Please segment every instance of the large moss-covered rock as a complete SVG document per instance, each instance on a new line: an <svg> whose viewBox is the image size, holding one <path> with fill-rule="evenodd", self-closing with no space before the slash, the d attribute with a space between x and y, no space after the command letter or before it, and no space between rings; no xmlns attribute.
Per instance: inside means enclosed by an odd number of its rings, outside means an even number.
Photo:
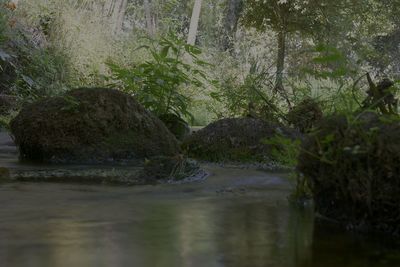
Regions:
<svg viewBox="0 0 400 267"><path fill-rule="evenodd" d="M318 212L347 226L362 230L376 230L400 235L400 124L399 119L387 116L382 116L372 113L365 113L349 117L338 115L323 119L318 125L316 130L305 139L299 159L298 169L304 176L309 185L315 201L315 205Z"/></svg>
<svg viewBox="0 0 400 267"><path fill-rule="evenodd" d="M295 130L264 121L265 120L247 117L245 118L235 118L223 119L213 123L193 134L184 141L183 147L188 151L189 155L195 158L212 161L258 162L266 162L271 160L271 150L276 149L276 145L265 142L278 136L293 139L299 138L299 134Z"/></svg>
<svg viewBox="0 0 400 267"><path fill-rule="evenodd" d="M111 162L141 159L156 156L173 156L179 153L179 146L176 139L159 119L146 110L131 96L116 90L99 88L84 88L70 91L65 96L44 99L35 103L25 106L19 114L11 123L11 131L20 150L20 156L25 159L47 162L69 162L90 163Z"/></svg>

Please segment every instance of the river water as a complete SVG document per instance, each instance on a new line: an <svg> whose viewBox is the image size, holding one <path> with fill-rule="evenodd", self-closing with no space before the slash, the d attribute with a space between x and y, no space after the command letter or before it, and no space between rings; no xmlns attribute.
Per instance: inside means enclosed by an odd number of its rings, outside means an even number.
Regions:
<svg viewBox="0 0 400 267"><path fill-rule="evenodd" d="M294 185L285 174L264 172L252 169L223 168L216 166L203 166L211 174L206 180L187 184L127 187L119 186L41 183L0 183L0 266L11 267L100 267L104 266L171 267L211 267L215 266L238 267L365 267L400 266L399 246L387 238L367 237L349 233L323 223L315 222L312 207L298 208L293 206L286 200ZM6 147L0 143L0 162L4 167L18 167L12 146Z"/></svg>

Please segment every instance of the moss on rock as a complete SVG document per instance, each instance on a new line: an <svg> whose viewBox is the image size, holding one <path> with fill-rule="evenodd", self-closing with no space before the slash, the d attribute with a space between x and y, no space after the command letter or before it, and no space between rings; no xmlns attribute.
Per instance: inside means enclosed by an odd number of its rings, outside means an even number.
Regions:
<svg viewBox="0 0 400 267"><path fill-rule="evenodd" d="M318 125L315 131L308 135L303 144L299 159L298 169L304 176L312 192L316 208L319 213L325 216L338 221L346 226L362 230L374 230L396 234L400 234L400 134L400 123L398 117L380 116L374 113L365 113L347 117L340 114L323 119Z"/></svg>
<svg viewBox="0 0 400 267"><path fill-rule="evenodd" d="M264 121L265 120L247 117L245 118L237 118L223 119L213 123L193 134L185 140L183 146L192 157L204 160L220 162L222 161L245 162L267 162L271 160L271 152L275 145L269 144L263 141L276 137L277 135L295 139L300 136L295 130Z"/></svg>
<svg viewBox="0 0 400 267"><path fill-rule="evenodd" d="M116 90L101 88L81 88L69 92L61 97L46 98L35 103L25 106L15 119L11 120L11 131L20 150L20 156L24 159L46 162L91 163L112 162L131 160L142 160L147 157L162 156L173 156L179 153L180 149L176 139L159 119L146 110L131 96Z"/></svg>

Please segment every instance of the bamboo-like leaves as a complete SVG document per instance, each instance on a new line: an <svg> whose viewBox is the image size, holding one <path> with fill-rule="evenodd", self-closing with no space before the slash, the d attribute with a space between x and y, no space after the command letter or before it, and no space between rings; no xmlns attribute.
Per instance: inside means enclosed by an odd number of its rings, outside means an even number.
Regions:
<svg viewBox="0 0 400 267"><path fill-rule="evenodd" d="M201 54L201 50L197 47L191 45L187 45L184 40L178 38L172 34L168 34L167 37L163 37L159 41L151 40L151 45L143 45L135 50L144 49L149 52L151 59L139 65L130 68L122 67L112 63L107 63L113 74L113 79L121 82L124 90L136 96L141 103L147 108L159 115L167 113L173 113L179 116L184 116L190 119L192 116L188 110L191 99L184 89L188 86L198 87L199 88L204 86L208 78L202 68L210 66L210 64L198 58ZM190 57L191 64L184 62Z"/></svg>

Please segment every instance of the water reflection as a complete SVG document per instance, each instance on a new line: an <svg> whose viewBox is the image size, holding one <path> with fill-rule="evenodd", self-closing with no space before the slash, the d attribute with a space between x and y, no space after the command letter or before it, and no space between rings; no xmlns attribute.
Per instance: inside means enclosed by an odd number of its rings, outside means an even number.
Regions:
<svg viewBox="0 0 400 267"><path fill-rule="evenodd" d="M223 196L213 195L190 197L178 193L174 195L142 194L125 189L114 188L103 191L82 191L60 190L61 185L24 186L23 190L12 188L0 188L0 200L6 208L0 209L0 266L67 267L73 266L96 267L102 266L175 267L219 266L224 267L306 267L310 266L317 267L397 266L400 261L378 245L372 246L366 240L358 240L351 236L314 226L313 213L309 210L300 210L290 207L284 194L270 195L264 197L254 196Z"/></svg>
<svg viewBox="0 0 400 267"><path fill-rule="evenodd" d="M219 242L219 252L223 255L222 262L227 266L269 266L273 267L286 266L297 266L305 260L309 258L312 230L312 221L309 219L310 213L301 214L295 211L291 212L288 207L276 206L271 206L261 202L250 202L248 203L237 203L229 208L225 215L220 218L220 233L218 238Z"/></svg>
<svg viewBox="0 0 400 267"><path fill-rule="evenodd" d="M316 236L313 242L313 248L314 254L312 258L311 266L316 266L335 267L339 266L344 267L389 267L400 266L399 242L391 238L380 235L375 236L352 233L345 233L340 229L332 225L328 225L322 222L316 224L314 231ZM335 251L335 257L331 256Z"/></svg>

